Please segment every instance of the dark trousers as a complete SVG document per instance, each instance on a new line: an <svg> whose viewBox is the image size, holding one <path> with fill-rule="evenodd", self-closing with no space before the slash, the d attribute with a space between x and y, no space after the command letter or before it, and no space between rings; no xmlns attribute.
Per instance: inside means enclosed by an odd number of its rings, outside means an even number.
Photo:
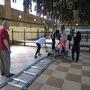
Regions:
<svg viewBox="0 0 90 90"><path fill-rule="evenodd" d="M1 74L5 74L6 76L10 75L10 64L11 66L10 58L10 54L7 50L4 50L0 51L0 64Z"/></svg>
<svg viewBox="0 0 90 90"><path fill-rule="evenodd" d="M55 40L52 39L52 49L55 49Z"/></svg>
<svg viewBox="0 0 90 90"><path fill-rule="evenodd" d="M37 47L37 50L35 54L36 56L38 52L39 53L40 53L41 45L38 43L36 43Z"/></svg>
<svg viewBox="0 0 90 90"><path fill-rule="evenodd" d="M74 47L73 45L72 50L72 60L74 60L75 58L74 57L76 52L76 62L79 60L80 50L80 46Z"/></svg>

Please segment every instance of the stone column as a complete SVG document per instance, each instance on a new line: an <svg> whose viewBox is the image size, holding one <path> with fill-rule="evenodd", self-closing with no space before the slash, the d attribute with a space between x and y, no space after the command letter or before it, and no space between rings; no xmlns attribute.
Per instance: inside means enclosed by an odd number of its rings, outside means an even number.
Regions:
<svg viewBox="0 0 90 90"><path fill-rule="evenodd" d="M77 24L75 23L79 24L80 23L80 19L78 15L79 11L78 13L78 10L73 10L74 18L74 24Z"/></svg>
<svg viewBox="0 0 90 90"><path fill-rule="evenodd" d="M29 11L28 0L23 0L23 5L24 13L23 11L24 19L24 20L28 20L29 16Z"/></svg>
<svg viewBox="0 0 90 90"><path fill-rule="evenodd" d="M5 14L4 12L5 15L5 18L11 18L11 1L9 0L4 0L5 2L5 6L4 10Z"/></svg>
<svg viewBox="0 0 90 90"><path fill-rule="evenodd" d="M24 13L29 14L29 0L24 0L23 3Z"/></svg>
<svg viewBox="0 0 90 90"><path fill-rule="evenodd" d="M11 7L11 0L4 0L5 2L5 6Z"/></svg>

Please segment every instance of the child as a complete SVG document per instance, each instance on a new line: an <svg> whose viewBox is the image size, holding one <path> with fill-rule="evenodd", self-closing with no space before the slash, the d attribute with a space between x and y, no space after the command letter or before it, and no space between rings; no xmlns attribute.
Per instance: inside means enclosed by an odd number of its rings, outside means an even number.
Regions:
<svg viewBox="0 0 90 90"><path fill-rule="evenodd" d="M66 52L67 50L66 46L67 38L67 34L65 28L65 26L63 24L61 27L61 33L62 39L61 39L63 46L65 50Z"/></svg>
<svg viewBox="0 0 90 90"><path fill-rule="evenodd" d="M40 57L41 54L40 53L41 45L45 44L46 52L47 50L46 45L46 41L45 37L40 37L42 38L39 38L36 44L37 46L37 50L34 57L37 58L37 53Z"/></svg>
<svg viewBox="0 0 90 90"><path fill-rule="evenodd" d="M78 31L76 34L76 38L75 36L73 40L72 53L72 59L74 62L74 55L76 51L76 58L75 62L77 62L79 60L80 48L81 35L82 34Z"/></svg>

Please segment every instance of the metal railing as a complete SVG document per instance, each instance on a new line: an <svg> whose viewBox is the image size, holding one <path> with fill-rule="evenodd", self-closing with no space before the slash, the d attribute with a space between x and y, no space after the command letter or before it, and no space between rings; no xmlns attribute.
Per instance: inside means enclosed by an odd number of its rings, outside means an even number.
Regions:
<svg viewBox="0 0 90 90"><path fill-rule="evenodd" d="M37 40L39 37L44 36L47 38L50 37L50 36L52 32L48 31L49 32L42 31L36 30L38 31L26 31L25 29L22 31L16 31L12 29L11 34L11 38L12 44L16 44L20 43L18 44L23 43L24 47L25 46L27 41Z"/></svg>
<svg viewBox="0 0 90 90"><path fill-rule="evenodd" d="M49 37L49 39L52 33L51 31L46 31L48 32L40 30L34 31L29 31L25 30L25 29L21 31L17 31L12 29L11 34L12 45L13 44L18 44L22 43L22 45L26 45L27 42L31 43L29 42L32 41L33 41L38 39L39 37L44 36L47 38ZM89 42L90 40L90 32L86 31L82 32L81 33L81 42Z"/></svg>

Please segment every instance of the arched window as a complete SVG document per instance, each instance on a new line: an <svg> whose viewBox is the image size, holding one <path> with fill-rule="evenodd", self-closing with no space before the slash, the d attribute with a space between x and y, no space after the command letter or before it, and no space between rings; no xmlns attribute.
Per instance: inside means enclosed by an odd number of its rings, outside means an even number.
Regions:
<svg viewBox="0 0 90 90"><path fill-rule="evenodd" d="M13 0L14 3L16 3L16 0Z"/></svg>
<svg viewBox="0 0 90 90"><path fill-rule="evenodd" d="M23 11L23 0L11 0L11 8L13 8L18 10Z"/></svg>
<svg viewBox="0 0 90 90"><path fill-rule="evenodd" d="M0 5L4 5L4 0L0 0Z"/></svg>

